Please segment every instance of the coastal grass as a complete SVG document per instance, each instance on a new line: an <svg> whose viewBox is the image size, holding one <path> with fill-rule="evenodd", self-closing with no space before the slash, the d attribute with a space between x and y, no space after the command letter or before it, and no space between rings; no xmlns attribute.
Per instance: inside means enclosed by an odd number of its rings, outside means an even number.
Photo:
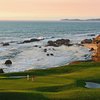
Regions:
<svg viewBox="0 0 100 100"><path fill-rule="evenodd" d="M83 63L72 65L67 65L55 68L44 69L40 70L31 70L23 72L14 73L0 74L0 99L3 100L100 100L100 89L89 89L85 87L85 82L95 82L100 83L100 63L90 62L81 62ZM35 76L34 79L34 81L31 80L31 77L29 81L25 78L10 78L13 76L27 76L25 75Z"/></svg>

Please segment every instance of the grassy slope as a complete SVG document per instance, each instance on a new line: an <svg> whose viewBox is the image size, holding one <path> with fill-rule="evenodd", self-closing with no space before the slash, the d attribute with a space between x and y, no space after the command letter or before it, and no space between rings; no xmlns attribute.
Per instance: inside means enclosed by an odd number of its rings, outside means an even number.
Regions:
<svg viewBox="0 0 100 100"><path fill-rule="evenodd" d="M0 98L2 98L2 100L100 100L100 89L88 89L84 87L85 85L85 81L89 81L96 82L100 83L100 63L90 63L86 62L88 63L82 63L78 65L71 65L54 68L43 70L32 70L24 72L17 73L1 74L0 75ZM31 80L27 81L25 78L19 79L10 79L7 77L12 76L18 76L22 75L23 76L27 75L27 74L36 76L34 81L32 82Z"/></svg>

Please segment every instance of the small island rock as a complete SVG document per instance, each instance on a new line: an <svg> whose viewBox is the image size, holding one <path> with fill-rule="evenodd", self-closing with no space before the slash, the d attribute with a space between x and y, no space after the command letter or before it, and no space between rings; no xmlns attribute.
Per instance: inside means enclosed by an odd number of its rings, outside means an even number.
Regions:
<svg viewBox="0 0 100 100"><path fill-rule="evenodd" d="M11 65L12 63L12 61L10 60L6 60L5 63L5 65Z"/></svg>

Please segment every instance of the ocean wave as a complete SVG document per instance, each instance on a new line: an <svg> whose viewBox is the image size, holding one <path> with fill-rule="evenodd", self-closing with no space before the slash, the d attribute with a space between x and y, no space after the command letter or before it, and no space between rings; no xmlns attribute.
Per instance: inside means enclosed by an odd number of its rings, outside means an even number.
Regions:
<svg viewBox="0 0 100 100"><path fill-rule="evenodd" d="M8 55L9 54L13 54L12 55L10 59L12 60L13 64L9 67L5 66L4 63L6 59L0 61L0 67L3 68L7 68L3 70L6 72L16 72L23 71L31 69L41 69L45 68L56 67L62 65L67 64L73 61L79 60L83 60L90 59L90 57L88 57L91 55L88 49L82 47L74 46L69 47L65 46L55 47L48 47L50 46L46 47L42 46L41 48L37 47L34 47L31 43L30 48L25 46L25 45L22 47L18 47L18 51L19 50L16 54L16 52L17 50L13 51L13 53L9 53L12 50L8 51ZM53 56L47 56L47 53L50 54L51 54L52 52ZM45 48L49 50L46 52L43 51ZM5 50L4 54L6 52ZM19 52L19 51L21 51L23 52ZM86 56L84 55L88 55L88 56ZM52 49L53 48L55 49Z"/></svg>

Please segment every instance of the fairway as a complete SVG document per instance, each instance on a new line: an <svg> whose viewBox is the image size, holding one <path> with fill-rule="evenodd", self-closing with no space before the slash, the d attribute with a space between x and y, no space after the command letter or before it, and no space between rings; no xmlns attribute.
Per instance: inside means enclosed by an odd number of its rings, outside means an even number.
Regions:
<svg viewBox="0 0 100 100"><path fill-rule="evenodd" d="M98 89L90 89L85 87L85 82L91 82L100 83L100 63L88 62L82 62L82 63L74 65L68 65L55 68L46 69L40 70L33 70L22 72L16 73L0 74L0 100L100 100L100 88ZM28 80L25 78L11 78L11 76L26 76L28 75L32 76L33 74L35 77L33 82L31 78Z"/></svg>

